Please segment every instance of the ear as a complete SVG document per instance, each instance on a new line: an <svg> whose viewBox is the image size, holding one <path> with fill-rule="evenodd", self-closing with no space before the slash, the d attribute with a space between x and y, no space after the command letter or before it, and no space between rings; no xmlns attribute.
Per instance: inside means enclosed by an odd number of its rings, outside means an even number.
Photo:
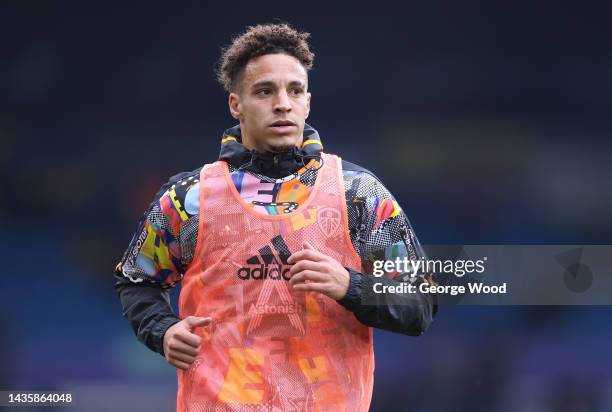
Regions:
<svg viewBox="0 0 612 412"><path fill-rule="evenodd" d="M236 93L230 93L228 99L228 104L230 112L233 118L237 119L235 120L240 120L241 116L241 109L240 96Z"/></svg>
<svg viewBox="0 0 612 412"><path fill-rule="evenodd" d="M310 110L311 94L309 91L307 94L306 117L307 118L308 118Z"/></svg>

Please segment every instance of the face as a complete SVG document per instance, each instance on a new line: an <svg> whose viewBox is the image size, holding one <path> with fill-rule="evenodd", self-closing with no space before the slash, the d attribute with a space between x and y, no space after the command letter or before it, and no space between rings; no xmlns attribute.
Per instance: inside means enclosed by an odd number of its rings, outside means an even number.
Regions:
<svg viewBox="0 0 612 412"><path fill-rule="evenodd" d="M229 100L229 106L232 116L240 121L243 145L250 150L254 149L261 152L282 152L301 145L305 121L309 114L311 97L307 90L307 74L305 69L296 58L283 54L268 54L250 60L246 66L236 92L230 93Z"/></svg>

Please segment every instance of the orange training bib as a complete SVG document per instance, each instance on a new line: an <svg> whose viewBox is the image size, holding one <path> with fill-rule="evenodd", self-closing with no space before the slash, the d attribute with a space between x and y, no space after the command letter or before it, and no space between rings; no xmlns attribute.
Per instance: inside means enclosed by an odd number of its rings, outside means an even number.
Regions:
<svg viewBox="0 0 612 412"><path fill-rule="evenodd" d="M200 226L195 255L183 279L179 305L181 319L191 315L213 317L212 325L194 330L203 338L201 353L188 371L178 371L177 410L182 411L348 411L367 411L371 402L374 362L371 328L360 323L352 313L330 298L315 292L294 292L287 282L289 267L287 258L307 241L319 251L336 259L344 266L360 270L361 262L350 241L340 157L322 153L323 163L308 199L296 209L281 215L265 215L240 197L225 162L220 161L204 166L200 178Z"/></svg>

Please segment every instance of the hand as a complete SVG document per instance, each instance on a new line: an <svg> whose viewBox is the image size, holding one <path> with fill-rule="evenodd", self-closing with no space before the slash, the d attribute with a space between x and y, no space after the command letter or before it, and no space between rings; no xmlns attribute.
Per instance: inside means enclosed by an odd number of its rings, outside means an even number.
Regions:
<svg viewBox="0 0 612 412"><path fill-rule="evenodd" d="M291 277L289 281L295 291L313 291L321 293L335 300L339 300L345 296L348 289L350 276L348 272L337 260L314 249L309 243L304 243L304 249L291 255L288 259L288 264L293 264L289 273Z"/></svg>
<svg viewBox="0 0 612 412"><path fill-rule="evenodd" d="M183 370L187 370L195 360L201 348L202 338L192 332L196 327L208 325L211 321L211 317L203 317L189 316L168 328L164 336L163 341L164 352L167 362L173 366Z"/></svg>

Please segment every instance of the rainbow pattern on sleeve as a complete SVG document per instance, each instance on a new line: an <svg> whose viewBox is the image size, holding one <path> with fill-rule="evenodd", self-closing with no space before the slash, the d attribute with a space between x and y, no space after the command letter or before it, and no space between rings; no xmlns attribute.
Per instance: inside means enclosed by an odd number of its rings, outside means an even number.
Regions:
<svg viewBox="0 0 612 412"><path fill-rule="evenodd" d="M395 200L391 199L376 199L374 205L376 219L373 228L375 229L379 227L382 223L388 219L398 216L402 211L400 206Z"/></svg>

